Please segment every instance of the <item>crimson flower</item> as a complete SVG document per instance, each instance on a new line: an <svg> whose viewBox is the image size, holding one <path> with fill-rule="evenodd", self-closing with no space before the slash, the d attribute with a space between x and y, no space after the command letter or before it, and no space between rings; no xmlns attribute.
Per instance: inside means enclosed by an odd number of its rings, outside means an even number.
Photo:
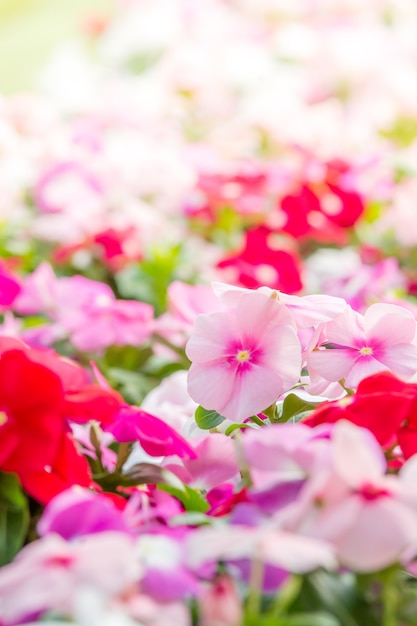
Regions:
<svg viewBox="0 0 417 626"><path fill-rule="evenodd" d="M245 234L245 239L242 250L229 256L218 263L219 268L228 270L234 282L251 289L255 289L261 286L267 286L291 294L300 291L302 287L300 262L297 253L287 245L276 246L274 240L274 232L265 226L249 229Z"/></svg>
<svg viewBox="0 0 417 626"><path fill-rule="evenodd" d="M91 476L87 460L78 451L67 424L68 419L83 423L94 419L104 425L112 421L123 400L116 392L89 384L86 372L76 364L52 352L32 349L16 339L4 337L0 339L0 469L7 472L16 472L26 492L43 504L60 492L75 484L87 487L91 485Z"/></svg>
<svg viewBox="0 0 417 626"><path fill-rule="evenodd" d="M358 426L366 428L372 432L380 445L386 449L399 444L405 460L417 452L417 385L413 383L407 383L399 379L389 372L381 372L363 379L359 384L355 394L337 401L323 403L312 412L302 423L312 427L326 423L334 423L342 419L347 420Z"/></svg>

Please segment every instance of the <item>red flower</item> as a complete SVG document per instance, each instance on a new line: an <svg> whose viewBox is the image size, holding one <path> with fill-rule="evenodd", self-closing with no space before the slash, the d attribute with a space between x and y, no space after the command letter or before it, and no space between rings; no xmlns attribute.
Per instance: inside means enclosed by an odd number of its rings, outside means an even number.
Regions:
<svg viewBox="0 0 417 626"><path fill-rule="evenodd" d="M355 394L338 401L324 403L315 409L303 422L312 427L325 423L333 423L341 419L347 420L372 432L382 447L387 448L398 444L402 450L405 460L417 452L417 384L404 382L388 372L382 372L371 376L363 380L359 385Z"/></svg>
<svg viewBox="0 0 417 626"><path fill-rule="evenodd" d="M54 462L58 451L65 426L62 414L64 399L63 387L58 376L43 365L31 361L23 351L12 350L3 354L0 360L0 410L3 414L0 418L0 434L1 438L0 455L0 468L5 471L15 472L20 475L22 471L37 471Z"/></svg>
<svg viewBox="0 0 417 626"><path fill-rule="evenodd" d="M19 477L22 485L26 492L42 504L46 504L59 493L75 485L87 488L92 485L92 479L89 465L85 457L78 452L76 445L71 435L67 432L62 435L54 462L50 466L46 465L41 469L37 471L19 471Z"/></svg>
<svg viewBox="0 0 417 626"><path fill-rule="evenodd" d="M67 425L67 419L83 423L94 419L105 425L114 419L123 401L117 392L89 384L86 372L79 366L52 352L32 349L18 340L0 338L0 470L17 473L25 490L33 497L44 504L61 491L75 484L87 487L91 485L91 476L87 460L78 451Z"/></svg>

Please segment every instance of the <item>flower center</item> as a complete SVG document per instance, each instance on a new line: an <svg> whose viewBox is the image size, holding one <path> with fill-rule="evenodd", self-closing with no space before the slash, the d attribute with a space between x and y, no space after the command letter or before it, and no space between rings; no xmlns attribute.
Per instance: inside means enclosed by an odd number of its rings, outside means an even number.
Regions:
<svg viewBox="0 0 417 626"><path fill-rule="evenodd" d="M0 412L0 427L7 423L8 419L8 418L5 412L1 411Z"/></svg>
<svg viewBox="0 0 417 626"><path fill-rule="evenodd" d="M236 359L239 363L243 363L248 361L249 359L250 361L250 351L248 350L239 350L236 354Z"/></svg>
<svg viewBox="0 0 417 626"><path fill-rule="evenodd" d="M363 346L359 351L362 356L366 356L374 354L373 353L373 348L368 346Z"/></svg>

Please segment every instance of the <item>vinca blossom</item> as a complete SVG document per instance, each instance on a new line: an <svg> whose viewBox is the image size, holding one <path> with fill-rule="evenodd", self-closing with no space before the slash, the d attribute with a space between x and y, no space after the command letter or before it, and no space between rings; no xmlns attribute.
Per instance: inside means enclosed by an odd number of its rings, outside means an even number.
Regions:
<svg viewBox="0 0 417 626"><path fill-rule="evenodd" d="M239 422L262 411L276 401L282 393L289 390L299 379L301 364L301 348L290 312L275 298L253 291L242 296L233 310L197 316L195 324L195 332L187 344L187 355L192 362L188 377L188 389L192 398L207 409L213 409L233 421Z"/></svg>
<svg viewBox="0 0 417 626"><path fill-rule="evenodd" d="M417 372L417 346L414 342L417 326L414 316L404 308L390 304L373 304L363 316L349 308L336 318L325 325L321 335L325 337L324 342L331 350L320 346L308 354L307 359L308 368L321 376L328 381L339 381L344 379L347 388L356 388L361 380L370 375L387 370L405 379L411 378Z"/></svg>

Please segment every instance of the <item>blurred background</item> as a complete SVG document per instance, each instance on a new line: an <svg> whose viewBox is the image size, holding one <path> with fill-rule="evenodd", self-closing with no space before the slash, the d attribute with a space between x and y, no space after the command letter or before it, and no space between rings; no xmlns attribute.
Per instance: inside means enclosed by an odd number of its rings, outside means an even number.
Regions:
<svg viewBox="0 0 417 626"><path fill-rule="evenodd" d="M37 75L51 53L61 42L79 35L82 28L89 28L94 22L111 13L115 0L0 0L0 91L7 94L35 87Z"/></svg>

